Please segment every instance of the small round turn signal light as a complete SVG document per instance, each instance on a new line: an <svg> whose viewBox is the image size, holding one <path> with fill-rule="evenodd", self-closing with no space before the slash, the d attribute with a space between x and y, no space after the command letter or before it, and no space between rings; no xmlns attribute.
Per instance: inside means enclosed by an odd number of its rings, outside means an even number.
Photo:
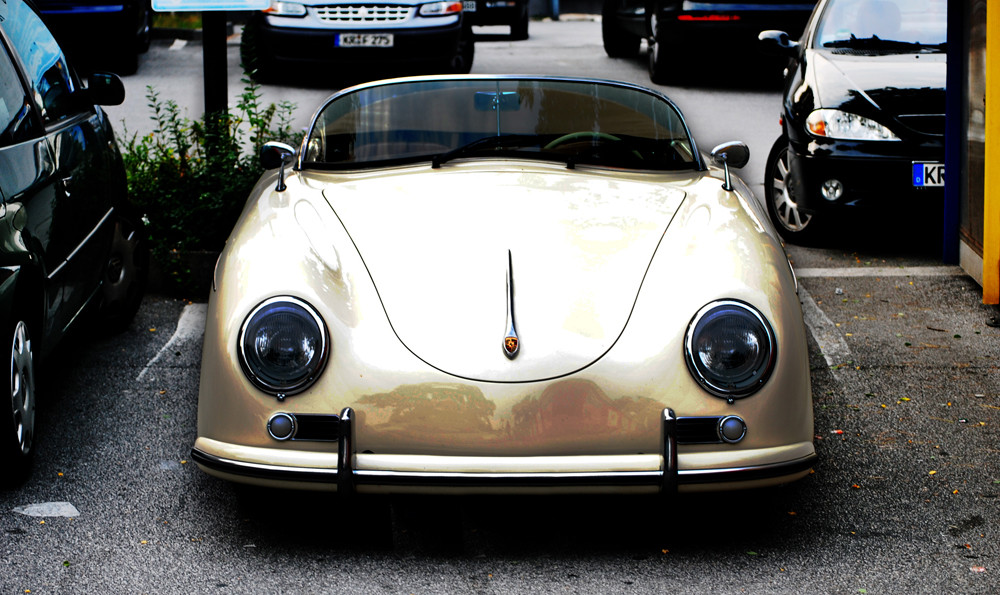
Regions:
<svg viewBox="0 0 1000 595"><path fill-rule="evenodd" d="M295 430L295 420L290 414L284 413L277 413L270 418L267 425L267 430L271 437L277 440L282 441L290 439L293 435Z"/></svg>
<svg viewBox="0 0 1000 595"><path fill-rule="evenodd" d="M745 437L746 431L746 424L742 419L736 416L727 416L720 420L718 429L721 439L728 443L736 443L740 441Z"/></svg>

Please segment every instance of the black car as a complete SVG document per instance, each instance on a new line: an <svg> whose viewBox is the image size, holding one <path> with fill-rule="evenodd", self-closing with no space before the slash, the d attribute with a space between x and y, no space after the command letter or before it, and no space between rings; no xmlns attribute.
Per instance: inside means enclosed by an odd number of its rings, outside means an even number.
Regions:
<svg viewBox="0 0 1000 595"><path fill-rule="evenodd" d="M470 24L464 17L461 0L396 0L392 5L370 0L272 0L270 8L252 14L242 31L241 54L244 67L259 81L271 80L299 67L312 82L321 83L337 77L363 75L369 78L389 74L468 73L474 58L474 44Z"/></svg>
<svg viewBox="0 0 1000 595"><path fill-rule="evenodd" d="M465 15L472 25L509 25L511 39L518 40L528 39L529 17L529 0L463 0Z"/></svg>
<svg viewBox="0 0 1000 595"><path fill-rule="evenodd" d="M10 395L0 401L0 483L18 483L27 473L33 449L37 405L35 366L74 327L98 314L103 328L121 329L128 325L140 305L148 262L148 254L137 215L129 208L125 171L108 118L96 104L115 105L124 100L124 86L115 74L94 74L85 88L34 8L23 0L5 0L0 5L0 204L0 357L4 358Z"/></svg>
<svg viewBox="0 0 1000 595"><path fill-rule="evenodd" d="M706 53L726 54L727 63L731 63L734 55L745 55L759 62L760 58L754 50L757 34L763 29L779 29L796 34L801 32L815 5L815 0L747 0L740 2L713 0L603 0L602 17L602 39L607 55L614 58L630 58L639 56L642 39L647 40L650 78L654 83L665 84L700 65L699 56Z"/></svg>
<svg viewBox="0 0 1000 595"><path fill-rule="evenodd" d="M34 0L44 21L63 49L78 66L94 69L110 69L122 75L132 74L138 69L138 56L148 50L151 41L152 13L149 0Z"/></svg>
<svg viewBox="0 0 1000 595"><path fill-rule="evenodd" d="M771 219L784 238L799 243L816 239L824 223L836 216L854 215L861 217L877 212L931 212L942 205L944 186L945 83L946 77L946 0L821 0L800 42L779 31L763 31L759 38L769 51L789 57L781 115L782 133L770 151L765 170L765 196Z"/></svg>

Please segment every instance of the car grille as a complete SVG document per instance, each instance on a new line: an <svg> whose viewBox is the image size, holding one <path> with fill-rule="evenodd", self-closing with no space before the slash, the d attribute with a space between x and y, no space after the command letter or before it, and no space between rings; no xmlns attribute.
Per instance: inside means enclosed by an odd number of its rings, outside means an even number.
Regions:
<svg viewBox="0 0 1000 595"><path fill-rule="evenodd" d="M316 14L323 22L344 23L379 23L398 22L407 20L413 7L408 6L363 4L361 5L332 5L316 7Z"/></svg>

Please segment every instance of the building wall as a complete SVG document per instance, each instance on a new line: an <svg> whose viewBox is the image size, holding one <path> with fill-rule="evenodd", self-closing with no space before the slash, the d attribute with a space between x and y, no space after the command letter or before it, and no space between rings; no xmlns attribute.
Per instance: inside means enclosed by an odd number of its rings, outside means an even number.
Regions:
<svg viewBox="0 0 1000 595"><path fill-rule="evenodd" d="M1000 301L1000 190L1000 171L985 165L1000 160L1000 110L995 99L992 109L988 109L988 97L1000 98L1000 10L987 11L987 0L952 1L962 2L960 40L950 40L950 44L962 42L960 55L964 62L962 95L962 159L958 179L960 183L959 218L959 257L962 268L983 286L983 301L992 305Z"/></svg>
<svg viewBox="0 0 1000 595"><path fill-rule="evenodd" d="M982 246L982 264L983 302L989 304L1000 304L1000 187L1000 169L994 165L1000 162L1000 90L1000 12L994 2L994 10L986 12L985 45L985 97L982 101L985 105L985 164L994 164L993 168L985 166L983 195L982 224L983 233ZM977 23L971 22L970 31L979 31ZM970 96L970 106L976 105L976 98ZM970 79L980 74L970 72ZM970 191L970 202L976 199ZM973 218L979 213L972 212Z"/></svg>

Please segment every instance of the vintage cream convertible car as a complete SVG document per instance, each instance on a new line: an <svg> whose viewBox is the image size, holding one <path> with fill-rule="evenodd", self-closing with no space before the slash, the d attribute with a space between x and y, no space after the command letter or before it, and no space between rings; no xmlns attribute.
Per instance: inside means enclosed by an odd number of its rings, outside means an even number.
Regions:
<svg viewBox="0 0 1000 595"><path fill-rule="evenodd" d="M338 92L319 109L300 149L269 143L261 155L268 170L256 187L219 260L209 304L193 458L202 469L223 479L269 486L333 490L345 493L436 492L464 493L665 492L768 486L807 475L816 460L806 337L794 275L765 211L729 168L745 166L750 153L741 142L719 145L706 163L675 104L658 92L619 82L551 77L451 76L384 80Z"/></svg>

